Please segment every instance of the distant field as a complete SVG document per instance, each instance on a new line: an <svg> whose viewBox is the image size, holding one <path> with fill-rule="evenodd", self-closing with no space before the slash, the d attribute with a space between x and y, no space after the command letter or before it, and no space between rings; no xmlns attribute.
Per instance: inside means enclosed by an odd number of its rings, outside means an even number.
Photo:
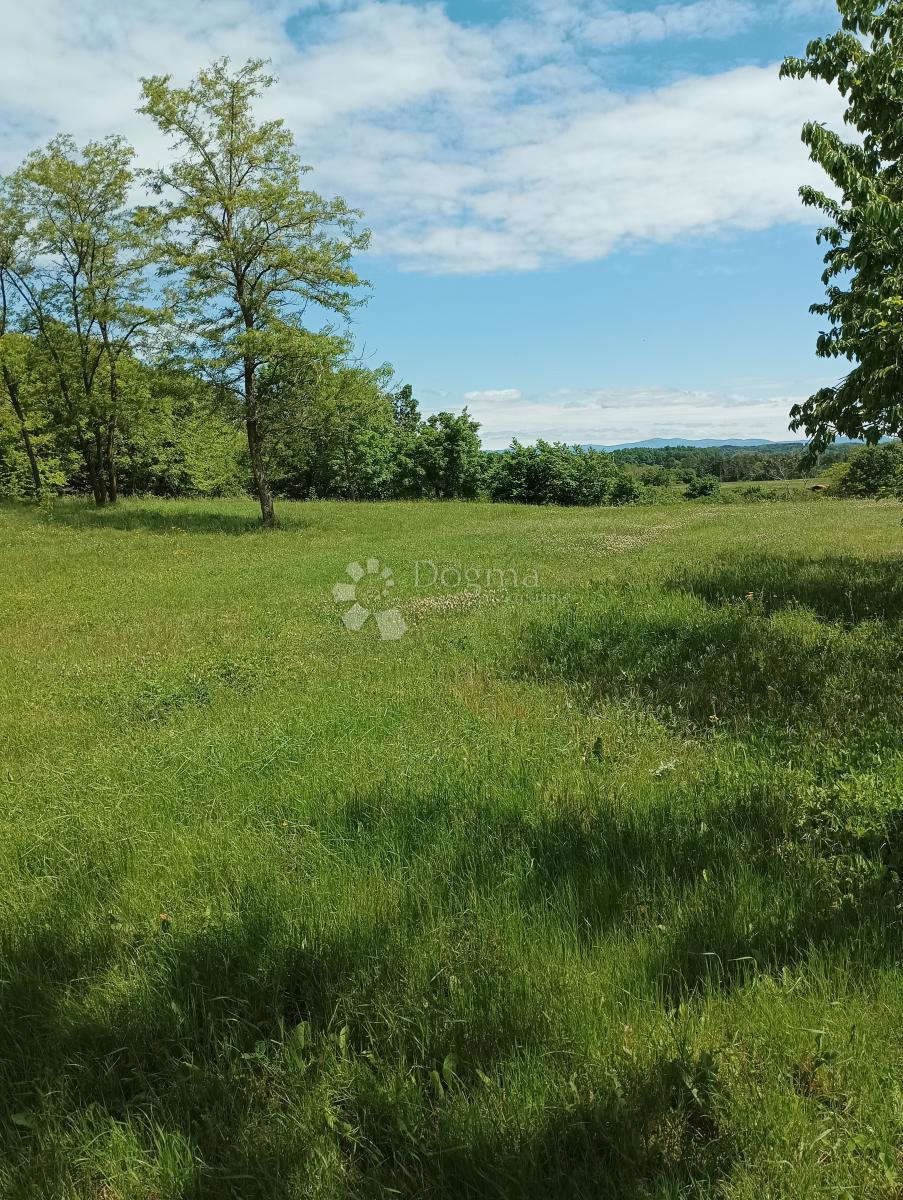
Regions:
<svg viewBox="0 0 903 1200"><path fill-rule="evenodd" d="M80 502L0 507L0 1197L10 1200L299 1200L355 1197L900 1198L903 1181L903 504L822 500L813 503L685 504L577 511L476 504L282 504L280 531L258 532L251 502L127 502L100 514ZM391 567L394 587L373 571L353 586L347 565Z"/></svg>
<svg viewBox="0 0 903 1200"><path fill-rule="evenodd" d="M803 478L801 479L774 480L755 482L728 482L721 485L725 490L742 494L751 490L760 490L766 493L776 493L780 495L787 493L794 495L801 493L811 494L813 486L824 482L816 478Z"/></svg>

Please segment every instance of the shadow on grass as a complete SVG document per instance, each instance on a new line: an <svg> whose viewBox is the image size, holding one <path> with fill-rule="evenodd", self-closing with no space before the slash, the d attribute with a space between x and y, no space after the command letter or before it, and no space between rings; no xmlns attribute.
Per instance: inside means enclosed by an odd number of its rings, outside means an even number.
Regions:
<svg viewBox="0 0 903 1200"><path fill-rule="evenodd" d="M816 951L871 965L897 963L903 952L897 913L903 900L903 802L893 779L825 759L823 778L743 756L724 757L696 782L690 798L676 781L656 780L627 805L601 791L593 801L557 798L537 809L504 807L497 797L456 796L358 800L344 811L348 837L367 835L389 863L418 861L444 908L454 912L480 900L516 910L541 941L552 923L579 946L592 947L611 935L629 937L633 950L622 968L650 998L660 993L669 1006L710 987L729 992L760 972L778 975Z"/></svg>
<svg viewBox="0 0 903 1200"><path fill-rule="evenodd" d="M125 532L142 532L168 536L225 534L235 536L268 532L248 501L248 514L225 511L221 508L205 508L202 501L172 501L161 499L142 501L125 500L114 506L98 508L83 499L65 499L56 500L50 510L46 511L27 501L1 500L0 506L31 518L33 522L41 521L78 530L113 530ZM277 530L297 531L307 527L305 519L296 512L286 514L284 507L281 512L277 511Z"/></svg>
<svg viewBox="0 0 903 1200"><path fill-rule="evenodd" d="M525 840L532 868L522 884L519 898L526 911L540 912L587 944L611 934L630 935L638 951L644 985L660 992L668 1008L706 990L732 991L760 973L779 975L816 952L873 968L898 964L903 954L898 915L903 898L901 840L903 800L888 788L886 810L850 815L841 799L808 802L804 793L779 796L777 780L771 795L687 806L686 798L665 794L654 806L581 818L561 813L534 826Z"/></svg>
<svg viewBox="0 0 903 1200"><path fill-rule="evenodd" d="M606 1195L627 1200L648 1196L651 1185L674 1197L724 1178L736 1157L717 1116L725 1097L714 1064L705 1056L659 1053L641 1066L625 1059L618 1074L586 1075L568 1092L558 1080L537 1111L523 1109L516 1093L444 1067L441 1074L371 1050L329 1027L329 1004L319 1007L336 975L355 970L355 956L324 961L313 955L301 970L306 1013L326 1019L323 1028L301 1042L272 1018L284 983L266 972L244 977L250 963L191 941L160 954L170 973L157 979L152 1004L124 1004L105 1019L90 1016L89 983L116 965L100 942L63 952L38 937L26 951L45 974L29 980L27 994L7 996L4 1015L10 1033L1 1058L5 1086L0 1108L0 1152L16 1196L28 1200L54 1195L115 1195L125 1175L131 1188L122 1195L163 1195L183 1200L272 1200L307 1195L303 1163L326 1164L326 1178L350 1197L595 1197L603 1180ZM134 1144L129 1158L121 1157L125 1130ZM173 1146L189 1153L173 1162ZM262 1001L274 1005L260 1021Z"/></svg>
<svg viewBox="0 0 903 1200"><path fill-rule="evenodd" d="M825 621L804 608L769 612L753 599L718 606L677 591L632 598L628 605L615 596L604 597L596 607L569 612L556 621L535 625L526 636L520 671L528 677L566 682L587 702L608 699L633 701L684 731L725 730L742 739L763 738L797 749L819 744L899 747L903 726L903 627L899 622L863 621L850 627ZM821 599L824 611L841 600L830 588ZM714 595L723 584L713 583Z"/></svg>
<svg viewBox="0 0 903 1200"><path fill-rule="evenodd" d="M475 942L457 969L475 972L464 988L450 987L439 962L416 961L405 938L406 922L377 921L345 930L306 932L260 911L237 924L178 933L163 922L158 928L64 926L37 930L3 946L0 1012L5 1037L0 1052L0 1168L15 1165L17 1197L61 1195L82 1186L102 1195L116 1163L101 1164L91 1179L73 1176L85 1164L81 1145L71 1154L60 1141L66 1129L97 1145L112 1127L135 1130L145 1156L136 1168L151 1195L270 1197L305 1194L281 1189L315 1139L327 1149L349 1126L344 1095L350 1076L375 1064L391 1078L416 1072L423 1110L431 1111L433 1088L430 1075L450 1054L490 1071L498 1061L536 1043L545 1026L528 989L518 985L515 963L507 973L485 969L484 948ZM156 1128L190 1147L194 1173L176 1190L163 1188L152 1134Z"/></svg>
<svg viewBox="0 0 903 1200"><path fill-rule="evenodd" d="M599 1079L583 1070L571 1080L572 1094L547 1097L539 1113L524 1106L505 1130L491 1121L473 1124L474 1110L487 1117L483 1104L467 1105L453 1082L445 1101L427 1123L373 1078L359 1079L349 1095L348 1113L353 1134L341 1140L356 1196L506 1198L516 1197L635 1200L653 1195L675 1197L707 1193L728 1177L738 1154L717 1119L724 1091L715 1062L709 1056L680 1053L668 1056L660 1052L642 1067L625 1061ZM497 1092L491 1104L497 1113L505 1108L504 1096ZM410 1131L409 1138L398 1138L399 1126Z"/></svg>
<svg viewBox="0 0 903 1200"><path fill-rule="evenodd" d="M862 964L896 963L903 952L896 916L901 899L903 805L896 768L903 743L903 630L900 621L900 559L872 562L839 558L808 564L755 556L736 564L680 574L667 591L611 596L530 629L520 666L526 676L568 685L581 705L611 700L641 705L681 732L712 741L711 797L675 794L634 815L620 809L579 819L567 814L551 817L529 851L536 865L527 887L590 937L627 921L648 938L648 979L659 980L669 1005L707 987L732 988L756 973L794 965L815 949L834 950ZM728 767L727 777L718 778L718 759Z"/></svg>
<svg viewBox="0 0 903 1200"><path fill-rule="evenodd" d="M816 811L799 813L776 775L767 789L737 785L735 799L716 803L718 787L684 808L667 792L639 810L602 803L591 813L562 802L552 811L499 813L497 802L460 795L363 798L348 808L345 827L331 819L318 842L330 857L361 826L368 830L374 856L436 884L425 897L414 882L403 911L336 920L297 916L249 878L239 890L241 913L184 929L169 921L137 924L66 912L64 886L53 900L54 923L6 933L0 956L0 1159L17 1197L117 1193L117 1154L88 1159L112 1132L128 1130L136 1145L131 1195L263 1200L314 1194L303 1164L319 1164L345 1196L596 1197L602 1178L611 1197L682 1196L716 1186L731 1170L735 1155L718 1122L726 1100L714 1064L688 1053L661 1050L568 1090L562 1081L589 1069L570 1029L550 1025L547 996L518 947L472 914L520 911L539 934L551 919L586 940L620 929L636 944L623 970L623 985L670 1008L699 990L740 987L752 974L798 963L815 946L875 964L895 953L899 855L893 858L893 838L838 826L826 841ZM876 866L844 910L833 908L824 885L844 853L843 867L865 855ZM550 1062L529 1085L554 1090L537 1104L517 1092L515 1062ZM887 818L899 812L889 796Z"/></svg>
<svg viewBox="0 0 903 1200"><path fill-rule="evenodd" d="M64 502L55 505L52 511L52 523L76 529L110 529L128 532L138 531L166 535L193 534L219 534L240 535L264 531L259 517L202 508L198 503L173 502L159 501L140 505L127 502L118 505L102 508L93 507L83 502Z"/></svg>
<svg viewBox="0 0 903 1200"><path fill-rule="evenodd" d="M903 554L877 558L860 558L849 556L830 556L818 559L785 558L756 553L736 556L729 562L719 562L677 573L667 585L696 596L713 605L743 604L748 593L752 593L756 604L767 614L798 607L810 609L822 620L854 625L864 621L903 621Z"/></svg>

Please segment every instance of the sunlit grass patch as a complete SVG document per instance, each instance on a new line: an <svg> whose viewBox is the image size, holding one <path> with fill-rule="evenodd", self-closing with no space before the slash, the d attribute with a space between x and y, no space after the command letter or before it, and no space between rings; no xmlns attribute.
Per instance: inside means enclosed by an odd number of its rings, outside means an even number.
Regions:
<svg viewBox="0 0 903 1200"><path fill-rule="evenodd" d="M901 634L897 567L903 544L899 505L703 505L677 520L673 508L568 512L475 505L286 505L281 530L257 532L251 503L127 503L110 515L61 501L52 520L27 506L0 506L0 602L6 615L0 665L0 1195L31 1198L475 1196L637 1197L894 1196L900 1173L900 960ZM350 563L373 556L394 568L398 606L413 617L399 642L345 629L331 591ZM537 577L536 599L505 593L475 604L460 587L417 588L415 562Z"/></svg>

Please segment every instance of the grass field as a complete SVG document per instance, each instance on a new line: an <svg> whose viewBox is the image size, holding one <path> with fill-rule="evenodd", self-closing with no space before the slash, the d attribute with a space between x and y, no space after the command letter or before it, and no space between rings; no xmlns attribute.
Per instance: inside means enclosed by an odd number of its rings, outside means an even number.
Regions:
<svg viewBox="0 0 903 1200"><path fill-rule="evenodd" d="M287 1200L364 1197L901 1198L903 1190L903 505L824 501L564 511L469 505L282 505L280 531L257 532L250 502L128 502L101 514L78 502L0 507L0 1014L0 1195L6 1200L186 1200L193 1197ZM351 633L331 592L351 562L376 559L395 570L390 600L368 575L355 594L370 611L398 607L408 631L383 641L373 618Z"/></svg>

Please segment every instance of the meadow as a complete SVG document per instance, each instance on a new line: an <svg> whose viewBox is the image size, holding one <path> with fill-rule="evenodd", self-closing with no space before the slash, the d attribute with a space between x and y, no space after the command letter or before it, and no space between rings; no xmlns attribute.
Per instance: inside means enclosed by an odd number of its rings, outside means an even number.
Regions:
<svg viewBox="0 0 903 1200"><path fill-rule="evenodd" d="M633 1198L898 1198L903 1195L903 504L814 499L804 502L689 504L571 510L471 503L281 504L279 529L260 531L252 501L127 501L100 511L79 500L0 505L0 1196L5 1200L348 1200L368 1197ZM352 633L332 592L352 562L392 568L394 587L366 574L354 595L371 612L398 607L406 632L384 641L373 617Z"/></svg>

